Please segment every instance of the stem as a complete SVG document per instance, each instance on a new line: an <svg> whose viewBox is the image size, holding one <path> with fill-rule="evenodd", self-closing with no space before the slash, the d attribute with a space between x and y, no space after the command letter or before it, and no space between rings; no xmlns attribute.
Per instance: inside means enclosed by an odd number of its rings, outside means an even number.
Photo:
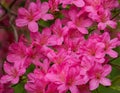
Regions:
<svg viewBox="0 0 120 93"><path fill-rule="evenodd" d="M12 8L7 8L2 4L0 2L0 6L4 9L5 13L3 15L0 19L0 21L6 18L7 14L9 13L15 16L17 16L17 14L10 9ZM15 0L15 1L16 1L17 0ZM11 7L12 7L12 6L11 5Z"/></svg>
<svg viewBox="0 0 120 93"><path fill-rule="evenodd" d="M10 4L9 8L11 9L16 2L18 0L12 0L14 1Z"/></svg>
<svg viewBox="0 0 120 93"><path fill-rule="evenodd" d="M11 26L13 28L15 40L17 43L18 39L18 34L16 29L14 25L12 23Z"/></svg>
<svg viewBox="0 0 120 93"><path fill-rule="evenodd" d="M10 22L10 24L14 32L15 41L18 42L18 34L16 28L13 23L13 19L15 18L11 17Z"/></svg>
<svg viewBox="0 0 120 93"><path fill-rule="evenodd" d="M114 15L111 19L112 20L117 17L120 13L120 9L119 12Z"/></svg>

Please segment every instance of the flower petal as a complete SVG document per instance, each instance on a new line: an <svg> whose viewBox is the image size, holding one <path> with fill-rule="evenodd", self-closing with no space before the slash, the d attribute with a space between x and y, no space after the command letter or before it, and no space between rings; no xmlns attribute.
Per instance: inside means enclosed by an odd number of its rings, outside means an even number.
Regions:
<svg viewBox="0 0 120 93"><path fill-rule="evenodd" d="M73 4L74 4L78 7L83 7L85 4L86 3L82 0L73 0Z"/></svg>
<svg viewBox="0 0 120 93"><path fill-rule="evenodd" d="M93 79L89 82L90 84L89 88L90 86L90 90L95 90L99 85L99 81L95 79Z"/></svg>
<svg viewBox="0 0 120 93"><path fill-rule="evenodd" d="M30 22L29 21L28 27L31 32L37 32L38 30L38 24L34 21Z"/></svg>
<svg viewBox="0 0 120 93"><path fill-rule="evenodd" d="M77 87L78 86L71 86L70 89L71 93L79 93L79 91Z"/></svg>
<svg viewBox="0 0 120 93"><path fill-rule="evenodd" d="M110 50L106 53L113 58L116 58L118 55L119 54L115 51L111 49L112 50Z"/></svg>
<svg viewBox="0 0 120 93"><path fill-rule="evenodd" d="M16 18L16 22L15 20L17 26L20 27L26 26L28 24L28 20L24 19L19 19L21 18L17 19Z"/></svg>
<svg viewBox="0 0 120 93"><path fill-rule="evenodd" d="M101 78L100 80L100 84L104 85L105 86L110 86L111 85L111 81L109 79L105 78Z"/></svg>
<svg viewBox="0 0 120 93"><path fill-rule="evenodd" d="M101 30L104 30L106 27L106 23L99 22L101 23L98 24L98 28Z"/></svg>
<svg viewBox="0 0 120 93"><path fill-rule="evenodd" d="M103 66L104 72L103 70L102 76L104 76L104 77L108 75L109 74L111 74L109 73L113 70L112 69L111 65L105 65Z"/></svg>

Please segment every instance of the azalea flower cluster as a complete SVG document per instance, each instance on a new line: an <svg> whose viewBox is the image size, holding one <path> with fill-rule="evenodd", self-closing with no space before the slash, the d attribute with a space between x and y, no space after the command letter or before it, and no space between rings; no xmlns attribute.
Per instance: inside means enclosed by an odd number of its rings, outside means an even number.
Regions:
<svg viewBox="0 0 120 93"><path fill-rule="evenodd" d="M109 63L110 59L118 57L118 53L114 49L120 45L120 39L116 37L111 38L110 29L115 29L117 25L117 21L112 19L112 15L111 10L120 6L117 0L48 0L48 2L41 2L38 0L35 2L30 2L28 8L19 8L18 12L18 16L16 20L16 24L19 28L24 27L28 27L29 32L31 37L28 39L25 38L24 35L21 36L18 42L12 43L9 47L9 52L7 56L6 60L4 64L4 71L7 73L1 77L0 82L2 84L6 84L8 83L15 84L19 83L22 79L22 77L27 77L27 79L24 87L28 93L65 93L69 92L74 93L91 93L91 91L97 89L100 84L104 86L110 86L111 82L108 76L112 69L111 65ZM41 20L48 22L48 20L52 20L52 24L48 27L42 27L41 32L39 22ZM34 70L28 74L27 71L31 65L34 65ZM59 12L63 17L61 18L54 16L55 12ZM96 29L91 31L91 29L94 25Z"/></svg>

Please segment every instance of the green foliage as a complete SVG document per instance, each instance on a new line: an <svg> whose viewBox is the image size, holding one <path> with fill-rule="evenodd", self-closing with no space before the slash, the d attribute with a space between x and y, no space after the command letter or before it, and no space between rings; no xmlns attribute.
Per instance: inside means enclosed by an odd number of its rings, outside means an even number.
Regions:
<svg viewBox="0 0 120 93"><path fill-rule="evenodd" d="M13 87L14 89L14 93L27 93L24 88L24 83L20 83L18 84Z"/></svg>
<svg viewBox="0 0 120 93"><path fill-rule="evenodd" d="M113 81L112 82L112 86L111 87L112 89L120 91L120 75L116 77L115 77Z"/></svg>

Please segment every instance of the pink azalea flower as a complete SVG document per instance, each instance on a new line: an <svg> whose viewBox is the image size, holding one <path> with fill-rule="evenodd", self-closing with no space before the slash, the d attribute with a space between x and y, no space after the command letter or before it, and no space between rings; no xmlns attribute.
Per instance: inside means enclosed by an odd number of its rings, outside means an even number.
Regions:
<svg viewBox="0 0 120 93"><path fill-rule="evenodd" d="M58 7L59 3L59 0L50 0L48 1L50 9L50 10L52 13L56 11L59 11Z"/></svg>
<svg viewBox="0 0 120 93"><path fill-rule="evenodd" d="M51 31L52 29L53 35L48 39L52 42L49 43L52 45L61 45L63 43L64 39L64 37L67 33L62 26L61 20L59 19L58 19L54 22L56 23L51 26Z"/></svg>
<svg viewBox="0 0 120 93"><path fill-rule="evenodd" d="M25 89L30 93L39 93L37 92L45 93L46 85L47 87L47 82L44 77L44 73L39 69L35 69L34 72L35 73L30 73L28 76L29 80L28 81L25 85Z"/></svg>
<svg viewBox="0 0 120 93"><path fill-rule="evenodd" d="M87 76L83 76L83 74L81 78L81 76L79 71L80 71L79 67L69 67L71 68L65 67L56 67L58 68L56 73L56 71L51 72L47 74L46 73L46 78L50 81L58 85L58 88L56 89L58 89L60 93L67 91L68 89L72 92L70 93L79 93L79 91L77 87L77 85L79 85L86 84L86 83L88 80Z"/></svg>
<svg viewBox="0 0 120 93"><path fill-rule="evenodd" d="M32 42L41 46L51 46L51 42L53 41L49 40L51 36L51 32L50 28L44 28L42 31L42 33L36 33L32 34L34 33L31 34Z"/></svg>
<svg viewBox="0 0 120 93"><path fill-rule="evenodd" d="M31 32L37 32L38 30L38 25L36 21L40 20L41 19L46 20L53 19L53 16L51 14L47 14L48 10L49 10L49 6L47 2L45 2L41 4L40 2L36 3L32 3L34 2L30 3L29 8L28 6L28 10L27 10L24 8L19 8L18 12L19 14L18 18L16 20L16 25L19 27L28 26L28 27Z"/></svg>
<svg viewBox="0 0 120 93"><path fill-rule="evenodd" d="M44 80L37 80L33 83L34 82L29 82L25 85L25 89L30 93L45 93L46 83Z"/></svg>
<svg viewBox="0 0 120 93"><path fill-rule="evenodd" d="M111 10L119 6L119 2L115 0L102 0L101 3L105 9L107 9Z"/></svg>
<svg viewBox="0 0 120 93"><path fill-rule="evenodd" d="M112 1L106 0L102 0L104 1L99 0L95 1L97 0L87 0L85 1L89 4L85 7L85 11L89 12L89 17L93 19L93 20L98 22L98 27L100 30L104 30L107 26L110 26L112 28L116 28L117 24L115 21L111 20L111 12L109 11L111 11L113 7L117 7L119 5L115 2L117 1L110 0ZM113 3L116 5L111 4Z"/></svg>
<svg viewBox="0 0 120 93"><path fill-rule="evenodd" d="M84 37L79 30L75 29L71 29L73 28L69 29L67 35L65 37L64 44L67 48L73 50L71 51L77 52L79 50L80 46L82 46L85 41L85 38Z"/></svg>
<svg viewBox="0 0 120 93"><path fill-rule="evenodd" d="M53 64L58 64L58 65L68 62L68 59L70 62L70 57L66 51L65 50L61 50L61 51L56 52L58 53L53 52L49 52L47 55L51 62L55 63Z"/></svg>
<svg viewBox="0 0 120 93"><path fill-rule="evenodd" d="M19 81L19 77L23 75L25 72L25 68L21 68L15 65L14 66L9 64L10 63L5 62L4 65L4 70L6 73L6 75L2 76L0 80L1 83L6 83L11 82L13 84L17 84Z"/></svg>
<svg viewBox="0 0 120 93"><path fill-rule="evenodd" d="M40 58L41 56L40 51L40 47L37 46L37 47L33 45L34 46L30 46L27 50L27 57L24 63L24 64L27 68L32 62L35 66L39 66L40 64Z"/></svg>
<svg viewBox="0 0 120 93"><path fill-rule="evenodd" d="M99 12L98 17L100 17L96 20L100 23L98 23L98 27L100 30L104 30L107 26L110 26L112 28L116 28L117 24L117 23L112 20L110 20L110 16L109 12L104 10L105 9L99 9L101 10L97 12Z"/></svg>
<svg viewBox="0 0 120 93"><path fill-rule="evenodd" d="M109 33L107 32L105 32L101 37L101 39L105 46L104 50L106 54L107 54L113 58L115 58L119 55L118 54L115 50L112 49L115 48L119 43L118 38L115 38L111 40L110 37Z"/></svg>
<svg viewBox="0 0 120 93"><path fill-rule="evenodd" d="M83 47L84 48L80 50L83 50L83 55L84 55L90 60L102 63L105 61L104 56L105 56L104 49L105 45L104 47L104 43L99 42L95 42L95 41L91 39L92 40L88 40L85 44L85 46L84 44L85 48Z"/></svg>
<svg viewBox="0 0 120 93"><path fill-rule="evenodd" d="M95 66L89 71L89 75L91 79L89 83L90 85L89 86L90 90L96 90L94 89L98 88L99 84L101 84L105 86L110 86L111 84L110 80L107 78L106 77L109 73L110 75L111 70L112 70L111 66L106 64L107 65L102 66L101 64L95 64Z"/></svg>
<svg viewBox="0 0 120 93"><path fill-rule="evenodd" d="M27 57L27 48L24 44L23 42L17 42L19 43L14 43L10 45L9 49L9 53L7 57L7 60L10 62L17 64L18 66L22 65L20 66L25 66L24 63Z"/></svg>
<svg viewBox="0 0 120 93"><path fill-rule="evenodd" d="M92 25L92 20L88 18L87 13L83 12L84 11L79 12L79 15L76 8L74 8L69 11L69 15L71 19L71 21L68 21L68 28L74 28L75 30L75 28L81 32L83 34L88 34L87 26L88 27Z"/></svg>

